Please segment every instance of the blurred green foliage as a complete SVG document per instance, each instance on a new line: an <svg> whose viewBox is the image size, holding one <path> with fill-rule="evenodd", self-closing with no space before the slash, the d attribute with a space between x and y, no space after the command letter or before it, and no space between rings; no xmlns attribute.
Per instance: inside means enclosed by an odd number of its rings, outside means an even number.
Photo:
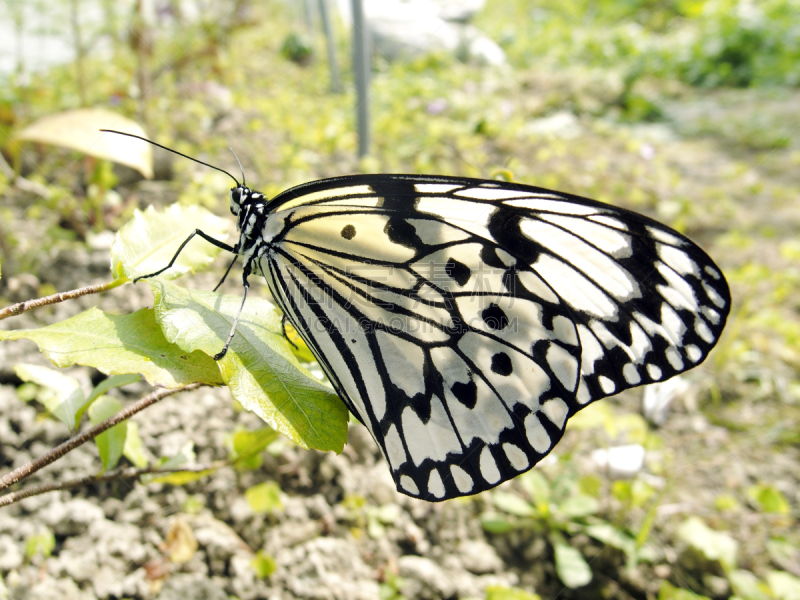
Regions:
<svg viewBox="0 0 800 600"><path fill-rule="evenodd" d="M800 30L797 26L797 7L789 0L768 0L757 2L738 0L674 0L663 2L655 0L605 0L598 2L586 0L545 0L533 3L523 0L490 2L479 23L502 42L516 67L531 67L544 61L562 65L572 65L578 62L591 66L627 70L645 65L648 73L678 78L692 85L746 87L751 85L780 84L795 86L800 84ZM511 23L505 16L510 4L521 17Z"/></svg>

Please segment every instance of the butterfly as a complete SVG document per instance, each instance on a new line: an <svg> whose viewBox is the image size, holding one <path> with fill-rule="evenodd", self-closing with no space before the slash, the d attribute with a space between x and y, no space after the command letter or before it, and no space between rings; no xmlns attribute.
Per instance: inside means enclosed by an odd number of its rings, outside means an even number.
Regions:
<svg viewBox="0 0 800 600"><path fill-rule="evenodd" d="M239 241L231 247L199 231L200 236L242 258L245 295L250 274L263 274L275 300L316 358L348 409L367 427L387 461L398 492L432 502L483 492L526 471L550 453L561 438L568 419L590 403L629 388L666 380L701 363L719 339L731 306L730 292L723 274L705 252L683 235L645 216L593 200L518 183L431 175L374 174L337 177L303 184L269 198L241 183L230 190L230 210L237 220Z"/></svg>

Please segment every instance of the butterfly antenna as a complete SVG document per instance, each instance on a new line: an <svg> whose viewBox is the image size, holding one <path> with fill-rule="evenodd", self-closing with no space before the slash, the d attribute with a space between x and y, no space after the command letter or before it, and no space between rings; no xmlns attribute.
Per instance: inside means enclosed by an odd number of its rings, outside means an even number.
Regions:
<svg viewBox="0 0 800 600"><path fill-rule="evenodd" d="M243 179L242 185L246 187L245 178L245 176L242 165L237 156L231 147L229 147L230 152L231 151L239 166Z"/></svg>
<svg viewBox="0 0 800 600"><path fill-rule="evenodd" d="M222 169L204 162L180 152L157 143L138 135L123 132L114 130L104 129L100 129L100 131L113 133L138 139L193 161L226 174L234 180L239 187L240 183L228 172Z"/></svg>

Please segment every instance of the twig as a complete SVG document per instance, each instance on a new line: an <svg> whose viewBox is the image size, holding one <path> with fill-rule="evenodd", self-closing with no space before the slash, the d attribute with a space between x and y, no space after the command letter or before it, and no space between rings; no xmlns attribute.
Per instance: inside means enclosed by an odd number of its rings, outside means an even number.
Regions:
<svg viewBox="0 0 800 600"><path fill-rule="evenodd" d="M75 436L66 441L42 456L20 467L0 478L0 492L27 477L117 424L129 418L149 406L168 396L181 392L193 390L208 384L200 383L193 383L179 388L157 390L83 433Z"/></svg>
<svg viewBox="0 0 800 600"><path fill-rule="evenodd" d="M15 176L15 172L0 154L0 172L8 179L19 189L23 191L33 193L43 198L49 198L51 194L50 190L44 185L34 181L31 181L20 176Z"/></svg>
<svg viewBox="0 0 800 600"><path fill-rule="evenodd" d="M11 493L0 496L0 507L4 507L30 497L54 491L66 490L96 483L122 479L139 479L142 475L155 474L167 474L179 472L196 472L213 471L230 464L229 460L221 460L205 465L189 465L182 467L167 468L157 467L140 468L128 467L118 469L105 473L88 476L55 484L51 484Z"/></svg>
<svg viewBox="0 0 800 600"><path fill-rule="evenodd" d="M119 286L128 281L127 278L122 277L113 281L77 289L48 296L18 303L0 310L0 320L13 316L47 305L65 301L85 295L103 292Z"/></svg>

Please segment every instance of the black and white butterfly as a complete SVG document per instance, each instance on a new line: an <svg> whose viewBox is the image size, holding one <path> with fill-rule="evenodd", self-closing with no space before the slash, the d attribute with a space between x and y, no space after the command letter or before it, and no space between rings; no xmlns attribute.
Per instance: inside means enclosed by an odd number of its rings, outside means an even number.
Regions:
<svg viewBox="0 0 800 600"><path fill-rule="evenodd" d="M636 386L662 381L702 363L719 338L730 309L730 293L723 274L703 250L679 233L643 215L580 197L515 183L442 176L379 174L332 178L297 186L270 199L238 182L230 194L230 210L236 217L240 238L233 248L199 232L204 238L243 257L245 291L250 273L263 273L275 299L315 356L350 411L368 428L389 465L399 492L433 502L485 491L528 470L550 452L562 436L568 418L593 401Z"/></svg>

